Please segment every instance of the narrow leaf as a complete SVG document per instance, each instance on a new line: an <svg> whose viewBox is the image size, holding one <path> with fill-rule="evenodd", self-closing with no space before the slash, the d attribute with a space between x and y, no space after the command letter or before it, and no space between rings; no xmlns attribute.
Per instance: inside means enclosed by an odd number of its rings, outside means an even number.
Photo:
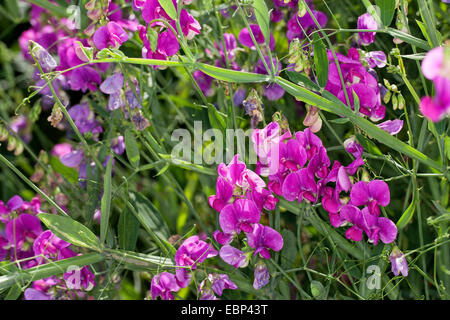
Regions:
<svg viewBox="0 0 450 320"><path fill-rule="evenodd" d="M257 22L260 27L265 39L265 41L267 48L269 48L270 36L269 26L270 16L265 0L254 0L253 5L256 18Z"/></svg>
<svg viewBox="0 0 450 320"><path fill-rule="evenodd" d="M95 250L99 250L99 242L97 237L92 231L82 224L76 221L69 217L62 216L51 214L43 213L39 213L38 217L54 234L65 241L77 246L83 247Z"/></svg>
<svg viewBox="0 0 450 320"><path fill-rule="evenodd" d="M326 49L322 41L316 32L314 35L314 40L313 44L314 50L314 61L316 69L318 83L322 88L326 86L328 80L329 64Z"/></svg>
<svg viewBox="0 0 450 320"><path fill-rule="evenodd" d="M139 148L135 136L131 130L126 130L125 133L125 142L126 152L128 159L134 168L135 168L139 167L140 157Z"/></svg>
<svg viewBox="0 0 450 320"><path fill-rule="evenodd" d="M164 10L169 16L171 19L176 20L177 18L177 12L172 0L158 0L159 3Z"/></svg>
<svg viewBox="0 0 450 320"><path fill-rule="evenodd" d="M109 219L110 215L111 197L111 184L112 162L112 156L110 156L108 162L105 173L104 178L104 185L103 194L101 202L101 212L100 231L100 235L101 243L104 243L108 231Z"/></svg>
<svg viewBox="0 0 450 320"><path fill-rule="evenodd" d="M386 26L386 27L390 25L394 16L395 10L395 1L391 0L376 0L376 5L380 8L381 20L384 26Z"/></svg>

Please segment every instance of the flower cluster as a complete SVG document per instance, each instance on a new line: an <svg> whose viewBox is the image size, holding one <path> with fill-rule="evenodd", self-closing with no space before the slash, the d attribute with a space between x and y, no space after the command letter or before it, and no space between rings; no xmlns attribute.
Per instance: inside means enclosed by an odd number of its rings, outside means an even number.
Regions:
<svg viewBox="0 0 450 320"><path fill-rule="evenodd" d="M0 221L5 224L4 231L0 232L0 260L3 261L7 260L19 262L21 267L26 269L53 261L61 260L73 257L79 255L71 249L71 244L66 242L55 235L49 230L43 231L39 219L36 215L41 212L41 202L39 198L35 197L30 201L24 201L20 196L15 195L5 203L0 200ZM88 266L74 270L69 270L60 277L54 276L36 281L32 283L31 287L25 290L25 299L30 300L47 300L66 297L71 299L78 298L82 298L86 296L86 292L91 290L96 284L94 275Z"/></svg>

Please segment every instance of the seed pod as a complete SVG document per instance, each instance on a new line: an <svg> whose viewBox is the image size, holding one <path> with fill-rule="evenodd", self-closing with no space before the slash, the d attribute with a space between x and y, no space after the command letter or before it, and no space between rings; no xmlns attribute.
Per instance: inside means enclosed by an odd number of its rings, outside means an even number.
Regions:
<svg viewBox="0 0 450 320"><path fill-rule="evenodd" d="M393 110L396 110L398 107L398 99L396 95L394 95L393 94L392 99Z"/></svg>
<svg viewBox="0 0 450 320"><path fill-rule="evenodd" d="M398 106L399 110L403 110L405 106L405 100L401 93L399 93L398 96Z"/></svg>

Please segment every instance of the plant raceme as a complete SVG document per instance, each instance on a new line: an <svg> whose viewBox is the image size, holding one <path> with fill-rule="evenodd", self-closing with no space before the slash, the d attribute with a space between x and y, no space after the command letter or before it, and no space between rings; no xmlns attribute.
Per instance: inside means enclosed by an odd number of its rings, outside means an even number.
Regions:
<svg viewBox="0 0 450 320"><path fill-rule="evenodd" d="M351 21L357 29L336 29L334 33L349 32L353 34L345 42L327 33L335 23L324 11L325 6L311 0L267 0L270 8L263 20L252 1L223 3L218 9L213 5L203 13L190 8L191 0L123 0L91 0L85 5L87 22L83 31L71 18L54 16L50 10L30 4L30 28L21 34L18 40L23 59L34 64L31 75L42 109L50 112L48 123L74 141L54 143L49 149L51 163L66 173L80 190L89 194L94 228L108 224L110 207L103 201L111 196L111 178L118 172L128 196L119 205L129 208L128 189L132 177L144 170L139 165L140 147L147 149L142 157L165 165L152 179L162 175L168 181L177 179L164 175L172 163L165 156L165 146L149 132L165 110L153 113L148 103L163 98L200 111L207 110L207 118L213 128L243 128L245 119L255 129L250 137L257 157L256 167L238 152L229 163L218 164L215 194L208 197L208 204L216 214L215 230L208 236L206 227L196 235L191 234L170 247L175 270L152 271L150 298L172 299L196 279L198 299L218 299L227 290L239 290L230 273L220 269L208 270L207 265L222 265L233 270L248 268L253 275L253 289L264 289L273 278L271 265L287 243L279 224L273 223L273 215L279 214L280 203L289 202L293 206L311 209L316 216L320 207L328 214L329 224L340 231L350 243L366 241L372 244L392 244L393 249L388 258L394 275L408 276L407 256L395 244L400 226L387 217L386 208L392 203L389 185L378 175L372 180L363 167L367 165L364 155L372 145L361 142L371 137L368 127L379 136L399 140L388 135L402 134L404 119L411 128L408 107L399 88L405 85L415 99L426 121L439 122L450 116L450 44L436 45L425 54L403 55L373 50L382 33L395 33L394 44L399 45L404 41L415 41L413 49L427 47L434 41L429 26L419 26L428 42L409 35L407 1L397 1L391 13L397 12L396 29L378 23L387 19L384 10L380 17L365 8ZM38 217L44 199L36 196L28 202L17 195L4 202L0 201L0 221L5 225L0 235L0 260L15 262L23 269L79 256L81 251L49 230L43 230ZM26 299L88 298L88 292L97 284L92 267L85 267L35 281L24 293ZM324 122L331 127L322 113L330 105L342 107L348 116L344 119L332 119L337 123L353 122L352 133L337 139L350 160L344 163L333 159L330 149L318 135ZM13 118L7 127L0 126L0 141L8 141L7 150L19 156L32 138L32 120L21 115ZM72 199L55 186L64 180L58 175L52 176L36 169L28 184L45 184L45 191L53 192L59 210L76 218L80 215L67 209ZM435 89L421 99L406 77L402 58L423 59L420 70L425 78L433 83ZM304 115L304 129L291 132L287 121L275 120L259 129L269 108L278 108L279 103ZM171 76L189 79L193 91L201 98L202 103L192 102L193 96L167 95L161 88L177 87L163 77L171 65L177 67ZM403 147L419 160L433 161L418 151L428 143L428 137L420 135L416 151L412 134L408 131L411 142ZM308 104L288 98L295 85L308 92ZM406 173L399 180L411 175L416 188L418 166L403 159ZM175 126L182 122L190 126L188 113L176 107ZM210 21L213 12L219 13L217 39L212 37ZM440 150L441 170L443 181L446 173L445 150ZM397 86L384 79L390 72L403 81ZM440 138L439 149L448 143L443 130L432 134ZM229 27L238 11L242 14L243 25ZM42 152L36 159L48 166L49 160L47 154ZM188 196L182 196L190 212L195 212ZM123 167L133 171L129 178L123 175ZM178 184L174 184L177 195L184 192ZM393 57L399 58L399 66L393 65ZM283 84L285 73L292 81ZM141 190L149 185L143 184L135 188ZM411 206L413 213L416 203L414 197ZM145 72L136 65L149 67ZM287 55L278 53L286 47ZM109 168L112 176L103 175ZM427 90L427 83L423 78L422 85ZM58 6L53 0L48 7ZM210 102L217 94L216 104Z"/></svg>

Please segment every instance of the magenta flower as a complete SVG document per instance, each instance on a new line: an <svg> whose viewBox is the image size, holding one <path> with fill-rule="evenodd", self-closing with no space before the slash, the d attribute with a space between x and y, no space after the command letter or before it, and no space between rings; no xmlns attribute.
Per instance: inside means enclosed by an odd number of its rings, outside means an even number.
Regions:
<svg viewBox="0 0 450 320"><path fill-rule="evenodd" d="M258 255L266 259L270 259L270 254L269 249L276 251L280 251L283 246L283 239L281 235L275 230L270 227L259 224L257 224L253 227L253 231L251 233L247 233L248 245L255 249L254 255Z"/></svg>
<svg viewBox="0 0 450 320"><path fill-rule="evenodd" d="M391 269L395 276L397 276L401 273L404 277L408 277L408 265L405 256L399 249L396 245L392 251L389 257L389 259L391 263Z"/></svg>
<svg viewBox="0 0 450 320"><path fill-rule="evenodd" d="M200 240L198 236L191 236L183 242L183 243L178 249L175 255L175 261L177 266L187 266L192 269L196 269L197 265L201 263L208 258L215 257L218 253L213 247L212 245Z"/></svg>
<svg viewBox="0 0 450 320"><path fill-rule="evenodd" d="M124 153L125 151L125 146L124 137L120 135L115 138L114 137L111 141L111 148L116 154L120 155Z"/></svg>
<svg viewBox="0 0 450 320"><path fill-rule="evenodd" d="M353 135L352 137L345 140L344 142L344 146L347 152L348 152L354 156L356 158L360 158L362 155L364 151L361 145L357 142L355 137Z"/></svg>
<svg viewBox="0 0 450 320"><path fill-rule="evenodd" d="M96 284L94 273L91 271L89 266L84 266L84 267L71 270L64 273L63 277L67 286L69 289L91 291ZM80 255L68 248L63 248L59 251L58 260L71 258Z"/></svg>
<svg viewBox="0 0 450 320"><path fill-rule="evenodd" d="M11 245L17 250L26 252L30 251L32 245L34 241L42 232L42 229L39 218L29 214L22 214L7 223L5 230L6 237Z"/></svg>
<svg viewBox="0 0 450 320"><path fill-rule="evenodd" d="M228 182L226 178L220 176L217 178L216 187L216 195L213 195L208 198L209 203L212 208L219 212L228 204L232 198L234 188L232 184Z"/></svg>
<svg viewBox="0 0 450 320"><path fill-rule="evenodd" d="M370 213L368 208L364 208L361 212L359 224L362 229L364 230L368 237L370 242L377 246L379 240L386 244L394 241L397 235L397 228L395 224L389 219L384 217L378 217Z"/></svg>
<svg viewBox="0 0 450 320"><path fill-rule="evenodd" d="M357 27L358 29L373 30L377 30L378 26L376 22L370 13L365 13L358 18ZM362 45L366 46L374 42L375 38L376 32L360 32L358 33L359 39L359 43Z"/></svg>
<svg viewBox="0 0 450 320"><path fill-rule="evenodd" d="M54 260L56 260L61 250L70 246L71 244L66 242L55 235L49 230L46 230L39 235L34 241L33 247L34 253L37 257L36 258L39 264L46 262L44 258Z"/></svg>
<svg viewBox="0 0 450 320"><path fill-rule="evenodd" d="M382 68L386 66L387 64L387 59L386 54L382 51L371 51L366 54L364 58L368 63L370 68L376 68L374 67Z"/></svg>
<svg viewBox="0 0 450 320"><path fill-rule="evenodd" d="M265 286L269 283L270 277L267 267L264 262L260 261L259 261L256 266L254 272L254 278L253 287L257 290L258 290Z"/></svg>
<svg viewBox="0 0 450 320"><path fill-rule="evenodd" d="M177 292L181 289L177 282L175 275L171 273L166 272L162 272L152 278L151 285L151 295L153 300L160 296L164 300L173 300L174 298L172 292Z"/></svg>
<svg viewBox="0 0 450 320"><path fill-rule="evenodd" d="M437 122L450 114L450 59L448 58L450 50L450 46L446 46L444 47L437 47L428 52L422 63L422 72L426 78L433 81L436 90L436 94L434 98L429 96L421 98L420 109L422 114L433 122Z"/></svg>
<svg viewBox="0 0 450 320"><path fill-rule="evenodd" d="M377 125L378 127L392 135L398 134L402 129L403 127L403 120L395 119L397 120L390 120L384 121L384 122Z"/></svg>
<svg viewBox="0 0 450 320"><path fill-rule="evenodd" d="M265 209L271 211L275 209L276 205L279 201L279 199L274 197L271 192L266 189L261 189L261 191L254 189L255 190L251 190L248 194L248 199L252 200L255 204L260 212L262 212L264 208Z"/></svg>
<svg viewBox="0 0 450 320"><path fill-rule="evenodd" d="M359 102L359 112L367 116L373 121L378 121L383 119L385 115L385 108L381 103L381 97L378 83L375 77L368 72L359 60L359 54L356 49L350 48L348 52L348 56L336 53L339 62L347 93L352 109L354 108L353 91L358 96ZM330 61L328 81L325 90L330 92L346 104L345 92L341 82L337 66L330 50L327 55Z"/></svg>
<svg viewBox="0 0 450 320"><path fill-rule="evenodd" d="M124 42L128 40L128 35L118 23L110 21L106 25L101 27L97 30L93 36L93 41L95 46L100 50L106 48L112 48L116 49L120 47Z"/></svg>
<svg viewBox="0 0 450 320"><path fill-rule="evenodd" d="M314 30L317 30L317 26L308 11L304 16L300 17L296 14L294 14L287 24L287 33L286 35L290 43L294 38L299 38L300 40L305 39L306 35L310 35ZM322 12L314 10L310 10L318 22L323 29L327 23L328 19L326 15Z"/></svg>
<svg viewBox="0 0 450 320"><path fill-rule="evenodd" d="M198 291L201 295L200 300L216 300L217 298L211 291L211 290L220 297L223 293L223 290L226 289L236 290L238 288L236 284L230 280L227 274L218 274L214 273L212 274L208 274L207 278L206 278L200 283Z"/></svg>
<svg viewBox="0 0 450 320"><path fill-rule="evenodd" d="M4 223L6 223L10 221L10 213L17 210L21 208L24 203L23 199L20 196L16 195L11 198L8 201L6 205L1 200L0 203L0 221Z"/></svg>
<svg viewBox="0 0 450 320"><path fill-rule="evenodd" d="M249 262L249 258L248 257L244 252L229 245L224 245L220 250L219 254L223 261L230 265L234 266L236 268L243 268L247 266Z"/></svg>
<svg viewBox="0 0 450 320"><path fill-rule="evenodd" d="M389 188L387 184L383 181L379 180L374 180L368 183L364 181L360 181L354 184L351 191L350 195L350 199L351 203L355 206L363 206L367 205L370 213L379 216L380 212L379 206L384 207L388 205L390 201L390 197Z"/></svg>
<svg viewBox="0 0 450 320"><path fill-rule="evenodd" d="M214 90L212 86L213 81L214 79L200 70L196 70L192 75L200 88L206 97L210 97L214 95Z"/></svg>
<svg viewBox="0 0 450 320"><path fill-rule="evenodd" d="M318 194L318 188L316 183L313 177L309 173L308 169L304 168L300 170L289 174L286 178L282 186L282 193L284 198L289 201L293 201L298 199L299 204L303 199L312 202L316 202Z"/></svg>
<svg viewBox="0 0 450 320"><path fill-rule="evenodd" d="M219 218L219 222L220 226L225 233L230 234L238 234L242 231L247 232L252 232L253 228L253 224L259 222L261 216L260 212L256 206L253 201L246 199L237 199L235 202L226 206L221 210Z"/></svg>
<svg viewBox="0 0 450 320"><path fill-rule="evenodd" d="M50 295L42 292L33 288L27 288L24 292L24 299L27 300L53 300L54 298Z"/></svg>
<svg viewBox="0 0 450 320"><path fill-rule="evenodd" d="M248 28L243 28L240 32L238 38L240 43L245 46L251 48L249 49L255 50L256 48L254 43L253 42L249 31ZM265 38L263 34L259 25L254 24L250 24L250 29L252 32L257 43L261 45L265 43ZM273 51L275 47L275 40L272 34L270 34L269 46L271 51Z"/></svg>

